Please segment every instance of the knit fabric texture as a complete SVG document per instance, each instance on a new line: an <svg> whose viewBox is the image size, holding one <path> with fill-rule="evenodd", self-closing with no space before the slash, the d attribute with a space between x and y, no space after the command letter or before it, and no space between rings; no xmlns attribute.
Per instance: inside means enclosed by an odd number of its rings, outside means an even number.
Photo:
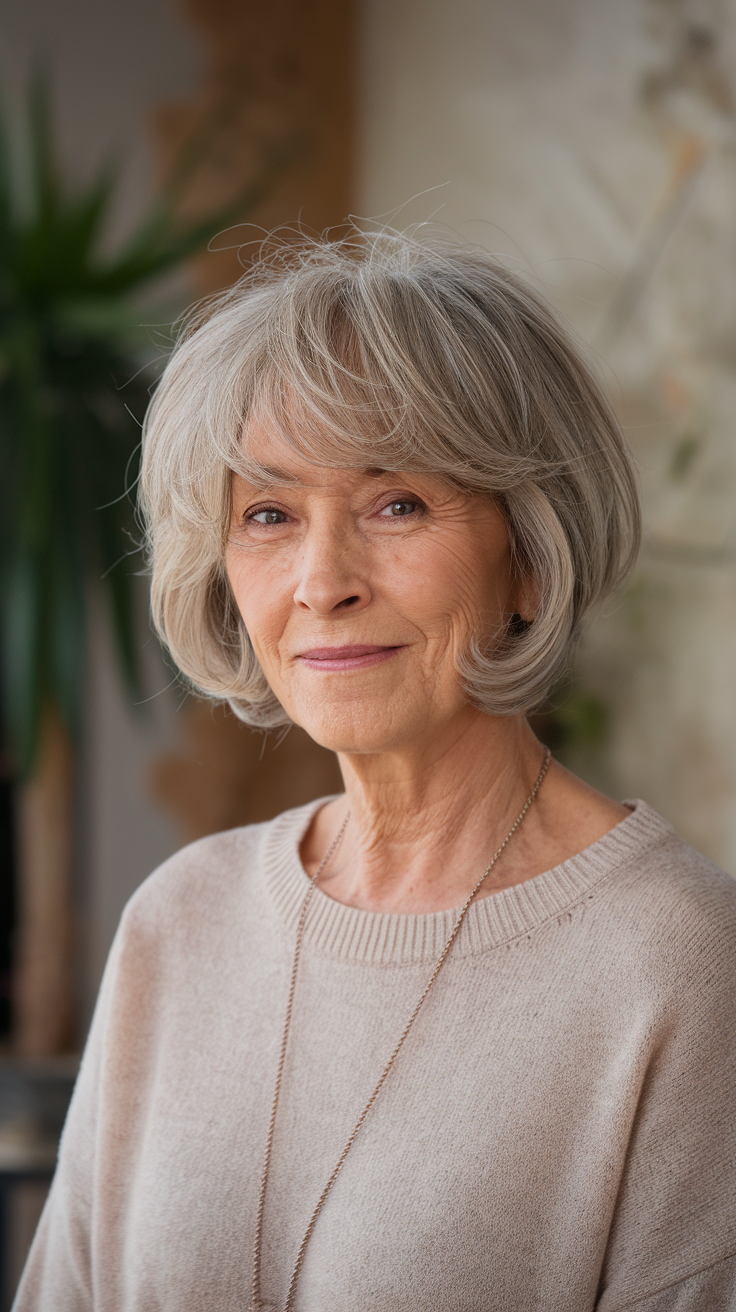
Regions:
<svg viewBox="0 0 736 1312"><path fill-rule="evenodd" d="M311 1238L297 1288L295 1312L723 1312L736 1307L736 883L684 844L648 804L636 802L630 815L587 850L540 876L477 901L335 1183ZM110 957L62 1141L57 1172L14 1307L25 1312L247 1312L261 1168L298 917L308 884L297 850L318 802L272 821L208 838L177 853L139 888L126 909ZM366 912L337 903L317 889L308 912L265 1207L261 1292L263 1309L282 1309L297 1251L316 1202L449 934L457 912L409 916Z"/></svg>

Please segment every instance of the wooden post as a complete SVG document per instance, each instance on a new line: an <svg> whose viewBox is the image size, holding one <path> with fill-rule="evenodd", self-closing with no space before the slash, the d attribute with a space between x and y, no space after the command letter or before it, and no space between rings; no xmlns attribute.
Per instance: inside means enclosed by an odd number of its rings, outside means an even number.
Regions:
<svg viewBox="0 0 736 1312"><path fill-rule="evenodd" d="M73 1049L76 1037L76 1007L73 952L74 944L73 876L74 829L74 763L69 735L58 717L49 711L44 719L38 765L35 776L18 790L16 832L18 869L17 920L14 978L13 1045L20 1057L35 1058L52 1056Z"/></svg>

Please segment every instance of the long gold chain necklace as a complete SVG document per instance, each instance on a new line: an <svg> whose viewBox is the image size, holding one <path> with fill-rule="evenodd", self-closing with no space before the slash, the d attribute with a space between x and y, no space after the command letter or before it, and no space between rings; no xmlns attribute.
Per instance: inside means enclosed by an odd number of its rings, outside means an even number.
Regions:
<svg viewBox="0 0 736 1312"><path fill-rule="evenodd" d="M549 767L552 754L546 747L543 763L536 781L521 811L503 842L494 855L462 907L431 975L402 1032L370 1097L364 1107L325 1186L313 1211L297 1254L283 1312L292 1312L297 1283L308 1245L320 1213L357 1135L385 1082L424 1002L442 968L457 937L471 903L525 817L538 793ZM312 877L303 902L297 929L284 1026L279 1055L262 1171L254 1242L251 1305L251 1312L257 1312L260 1307L262 1233L266 1193L277 1112L289 1034L304 927L309 906L319 878L342 840L350 815L349 811L340 829Z"/></svg>

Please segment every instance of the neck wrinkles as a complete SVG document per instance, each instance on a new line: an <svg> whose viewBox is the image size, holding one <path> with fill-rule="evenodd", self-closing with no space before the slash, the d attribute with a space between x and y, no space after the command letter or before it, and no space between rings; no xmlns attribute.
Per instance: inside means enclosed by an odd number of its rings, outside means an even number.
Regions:
<svg viewBox="0 0 736 1312"><path fill-rule="evenodd" d="M592 895L614 871L655 844L674 837L671 827L644 802L636 801L629 817L583 852L535 878L472 904L452 956L459 960L523 940L547 923L554 923ZM315 889L304 934L305 950L356 964L409 966L434 960L457 915L458 907L433 913L410 915L366 911L336 902L320 888ZM268 893L290 939L293 935L309 882L299 858L299 844L315 813L326 804L323 799L280 816L265 828L262 861Z"/></svg>

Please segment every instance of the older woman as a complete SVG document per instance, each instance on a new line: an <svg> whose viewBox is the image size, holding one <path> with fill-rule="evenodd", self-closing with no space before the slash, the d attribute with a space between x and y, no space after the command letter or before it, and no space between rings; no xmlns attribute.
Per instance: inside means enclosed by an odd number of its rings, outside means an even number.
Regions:
<svg viewBox="0 0 736 1312"><path fill-rule="evenodd" d="M197 317L174 354L152 405L145 436L143 502L150 530L154 617L172 654L193 685L263 730L296 723L339 755L346 790L261 825L208 838L173 857L131 899L113 949L62 1144L58 1171L17 1301L21 1312L230 1312L270 1308L310 1312L621 1312L711 1312L736 1307L734 1004L736 889L642 801L620 806L552 763L524 717L556 683L585 611L623 578L635 555L639 518L632 466L610 409L567 337L537 296L480 252L385 235L275 255Z"/></svg>

